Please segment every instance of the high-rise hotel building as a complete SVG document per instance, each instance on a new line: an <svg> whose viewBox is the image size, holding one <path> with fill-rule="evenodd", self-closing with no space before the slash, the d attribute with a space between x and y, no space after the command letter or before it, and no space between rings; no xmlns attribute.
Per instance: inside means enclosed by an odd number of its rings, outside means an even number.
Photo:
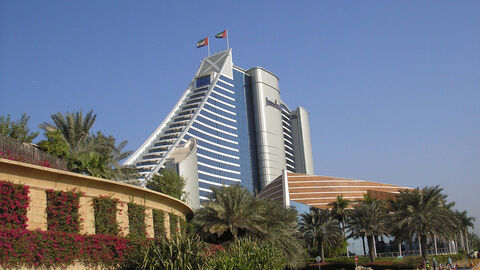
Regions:
<svg viewBox="0 0 480 270"><path fill-rule="evenodd" d="M301 107L291 111L280 97L279 80L274 74L260 67L256 67L246 70L232 64L232 50L229 49L204 59L195 75L175 106L160 125L144 143L124 164L136 166L144 181L163 168L173 168L186 179L186 191L188 195L188 203L194 208L198 208L201 202L208 199L212 187L218 186L239 184L256 193L281 175L283 170L299 173L313 174L313 165L308 112Z"/></svg>

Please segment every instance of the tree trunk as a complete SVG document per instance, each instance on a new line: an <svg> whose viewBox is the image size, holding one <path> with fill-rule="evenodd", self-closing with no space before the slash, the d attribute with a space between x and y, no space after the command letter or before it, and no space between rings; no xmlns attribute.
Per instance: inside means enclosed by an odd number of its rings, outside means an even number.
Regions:
<svg viewBox="0 0 480 270"><path fill-rule="evenodd" d="M460 247L462 250L466 250L465 245L463 233L460 229Z"/></svg>
<svg viewBox="0 0 480 270"><path fill-rule="evenodd" d="M346 235L345 224L343 221L342 224L343 235L346 242L346 249L347 257L349 257L348 241L346 238Z"/></svg>
<svg viewBox="0 0 480 270"><path fill-rule="evenodd" d="M435 255L438 255L437 243L437 239L435 234L434 237L434 245Z"/></svg>
<svg viewBox="0 0 480 270"><path fill-rule="evenodd" d="M374 237L373 248L374 258L378 257L377 256L376 243L377 239L376 236L372 236Z"/></svg>
<svg viewBox="0 0 480 270"><path fill-rule="evenodd" d="M420 235L420 241L421 247L422 257L426 260L428 254L427 249L427 239L426 235L422 235L421 237Z"/></svg>
<svg viewBox="0 0 480 270"><path fill-rule="evenodd" d="M323 241L319 241L319 246L321 257L321 262L324 262L325 258L323 245Z"/></svg>
<svg viewBox="0 0 480 270"><path fill-rule="evenodd" d="M465 238L466 242L465 240L466 244L465 242L466 246L466 248L468 255L470 252L470 248L468 238L468 228L466 228L465 231Z"/></svg>
<svg viewBox="0 0 480 270"><path fill-rule="evenodd" d="M365 244L365 236L362 236L362 241L363 247L364 255L367 256Z"/></svg>
<svg viewBox="0 0 480 270"><path fill-rule="evenodd" d="M374 254L374 236L372 235L368 236L367 235L367 239L369 251L370 262L374 262L375 261Z"/></svg>
<svg viewBox="0 0 480 270"><path fill-rule="evenodd" d="M401 241L399 241L398 244L399 255L401 258L402 254Z"/></svg>
<svg viewBox="0 0 480 270"><path fill-rule="evenodd" d="M419 248L420 255L423 256L423 251L422 246L423 246L421 242L421 238L419 234L417 234L417 240Z"/></svg>

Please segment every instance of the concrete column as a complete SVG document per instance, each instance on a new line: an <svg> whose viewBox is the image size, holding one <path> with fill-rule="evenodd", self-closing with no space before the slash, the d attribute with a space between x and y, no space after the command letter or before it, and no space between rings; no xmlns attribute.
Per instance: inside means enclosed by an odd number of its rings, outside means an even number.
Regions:
<svg viewBox="0 0 480 270"><path fill-rule="evenodd" d="M154 238L153 216L152 209L148 208L145 211L145 221L147 237L150 238Z"/></svg>
<svg viewBox="0 0 480 270"><path fill-rule="evenodd" d="M125 236L127 236L129 232L129 228L128 211L128 207L127 203L121 202L118 204L117 205L117 210L121 210L119 211L117 211L117 221L119 225L120 229L120 235Z"/></svg>
<svg viewBox="0 0 480 270"><path fill-rule="evenodd" d="M28 217L27 225L28 230L34 230L38 229L46 231L47 229L47 216L46 212L47 202L47 198L45 190L39 190L34 188L30 188L30 192L29 196L31 200L30 202L30 206L27 212L27 219Z"/></svg>
<svg viewBox="0 0 480 270"><path fill-rule="evenodd" d="M79 213L80 219L83 219L83 223L81 227L81 231L79 231L83 234L94 234L95 232L94 215L94 211L91 198L82 196L80 199L79 206L80 204Z"/></svg>

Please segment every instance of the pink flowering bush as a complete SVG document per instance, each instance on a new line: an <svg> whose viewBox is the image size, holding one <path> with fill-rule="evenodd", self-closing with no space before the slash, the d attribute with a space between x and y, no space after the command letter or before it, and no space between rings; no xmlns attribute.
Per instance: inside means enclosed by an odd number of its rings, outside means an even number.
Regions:
<svg viewBox="0 0 480 270"><path fill-rule="evenodd" d="M7 268L20 267L20 266L50 268L63 268L77 261L85 265L92 267L110 268L114 269L117 268L128 259L128 255L133 249L132 243L126 238L107 235L84 235L55 231L32 231L21 229L12 229L10 230L0 231L0 266Z"/></svg>
<svg viewBox="0 0 480 270"><path fill-rule="evenodd" d="M0 180L0 230L19 229L26 229L27 216L26 216L30 201L29 195L29 186L26 185L14 184L10 182Z"/></svg>
<svg viewBox="0 0 480 270"><path fill-rule="evenodd" d="M51 168L52 167L49 161L45 159L46 160L36 161L32 160L27 158L23 156L10 151L11 150L4 150L6 151L0 150L0 158L8 159L9 160L23 162L38 165Z"/></svg>
<svg viewBox="0 0 480 270"><path fill-rule="evenodd" d="M69 191L57 191L50 189L46 190L47 198L47 220L48 230L62 231L64 232L77 233L80 231L81 221L82 221L79 215L79 205L80 197L83 196L83 193L75 190Z"/></svg>

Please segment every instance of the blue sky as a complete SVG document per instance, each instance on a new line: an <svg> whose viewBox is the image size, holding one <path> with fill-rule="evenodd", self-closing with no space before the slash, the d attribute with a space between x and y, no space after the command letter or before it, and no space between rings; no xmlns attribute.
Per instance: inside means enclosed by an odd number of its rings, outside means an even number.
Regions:
<svg viewBox="0 0 480 270"><path fill-rule="evenodd" d="M281 96L290 107L304 106L310 113L316 174L371 180L414 187L440 184L460 210L466 209L477 218L476 231L480 232L480 46L480 1L234 1L41 1L0 1L0 115L10 114L17 119L24 112L31 116L30 126L34 129L57 111L94 110L98 115L94 129L129 141L128 147L133 150L140 146L168 113L192 78L201 60L207 53L206 49L195 49L195 43L207 35L211 38L220 31L228 27L235 65L245 68L261 66L279 75ZM226 49L225 40L211 40L212 53Z"/></svg>

